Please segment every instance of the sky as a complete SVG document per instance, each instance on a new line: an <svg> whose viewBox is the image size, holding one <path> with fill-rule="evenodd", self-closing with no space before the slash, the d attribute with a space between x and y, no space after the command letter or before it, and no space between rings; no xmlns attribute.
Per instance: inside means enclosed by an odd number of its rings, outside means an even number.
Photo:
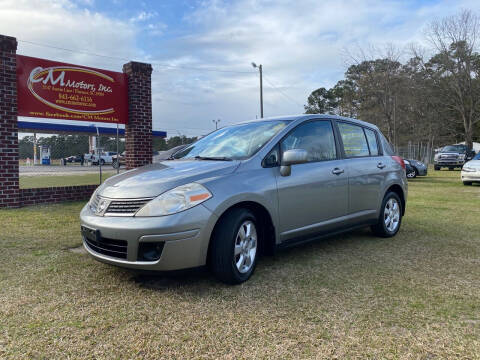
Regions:
<svg viewBox="0 0 480 360"><path fill-rule="evenodd" d="M0 34L16 37L19 42L18 54L122 72L122 65L131 60L151 63L154 70L152 75L153 125L154 130L165 130L171 136L179 135L194 136L206 134L216 127L212 119L220 119L220 126L260 117L258 70L252 67L251 62L263 65L264 83L264 116L274 116L303 113L308 94L320 87L331 87L342 78L352 55L358 54L360 49L378 49L368 51L372 54L392 45L401 52L414 42L427 47L424 35L425 29L432 20L452 15L463 9L470 9L480 14L480 0L431 0L421 1L399 0L295 0L162 0L154 1L94 0L0 0Z"/></svg>

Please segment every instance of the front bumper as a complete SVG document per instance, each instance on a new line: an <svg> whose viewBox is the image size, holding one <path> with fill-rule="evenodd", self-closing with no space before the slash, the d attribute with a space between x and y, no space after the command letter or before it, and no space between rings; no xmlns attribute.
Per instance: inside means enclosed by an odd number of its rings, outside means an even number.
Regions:
<svg viewBox="0 0 480 360"><path fill-rule="evenodd" d="M126 256L122 258L95 251L95 248L82 232L84 246L88 253L101 262L134 269L164 271L177 270L205 265L206 261L210 236L218 217L201 204L185 211L173 215L158 217L127 217L97 216L92 212L87 204L80 213L81 226L99 233L101 237L113 242L118 241L126 242ZM157 261L145 261L139 260L139 249L141 245L146 243L157 243L162 245L161 255Z"/></svg>
<svg viewBox="0 0 480 360"><path fill-rule="evenodd" d="M452 160L435 160L434 163L435 166L446 167L450 166L461 167L464 165L465 161L460 160L456 161Z"/></svg>
<svg viewBox="0 0 480 360"><path fill-rule="evenodd" d="M427 176L427 171L428 173L427 167L416 167L418 174L418 176Z"/></svg>
<svg viewBox="0 0 480 360"><path fill-rule="evenodd" d="M461 180L464 182L480 182L480 170L478 170L474 172L470 172L462 171L461 174Z"/></svg>

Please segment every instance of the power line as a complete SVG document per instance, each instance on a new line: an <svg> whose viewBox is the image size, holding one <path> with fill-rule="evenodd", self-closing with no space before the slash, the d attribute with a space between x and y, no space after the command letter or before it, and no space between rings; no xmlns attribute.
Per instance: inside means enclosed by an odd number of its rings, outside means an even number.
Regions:
<svg viewBox="0 0 480 360"><path fill-rule="evenodd" d="M26 40L16 39L20 42L42 47L50 48L58 50L98 57L111 59L123 61L131 61L131 59L126 58L122 57L118 57L101 54L94 53L89 51L79 50L75 50L67 48L55 46L47 44L41 43ZM227 70L223 70L211 68L199 67L195 67L179 65L173 65L161 63L153 62L151 64L156 66L168 68L173 69L188 70L201 71L214 72L225 73L248 74L254 74L254 71L243 71Z"/></svg>
<svg viewBox="0 0 480 360"><path fill-rule="evenodd" d="M273 89L277 91L281 94L287 99L296 105L301 107L304 106L300 104L295 100L289 96L276 86L269 80L263 74L263 77L266 81Z"/></svg>

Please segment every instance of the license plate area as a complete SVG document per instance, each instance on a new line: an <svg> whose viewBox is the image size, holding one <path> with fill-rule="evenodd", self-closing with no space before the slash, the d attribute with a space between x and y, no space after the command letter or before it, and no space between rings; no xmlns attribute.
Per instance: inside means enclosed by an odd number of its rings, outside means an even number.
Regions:
<svg viewBox="0 0 480 360"><path fill-rule="evenodd" d="M94 229L83 226L81 226L81 232L83 236L87 239L91 241L100 242L101 240L101 235L99 230Z"/></svg>

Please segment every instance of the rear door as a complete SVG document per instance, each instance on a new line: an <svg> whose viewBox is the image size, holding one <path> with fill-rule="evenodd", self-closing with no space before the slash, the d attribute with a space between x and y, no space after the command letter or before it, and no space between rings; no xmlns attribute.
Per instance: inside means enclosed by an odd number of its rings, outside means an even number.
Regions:
<svg viewBox="0 0 480 360"><path fill-rule="evenodd" d="M335 139L332 122L328 120L315 120L301 123L287 135L280 143L280 153L293 149L302 149L308 151L308 159L307 163L292 165L290 176L283 176L277 173L277 181L279 205L279 226L281 241L298 238L322 231L326 231L338 225L335 221L346 215L348 208L348 173L344 163L340 156Z"/></svg>
<svg viewBox="0 0 480 360"><path fill-rule="evenodd" d="M349 173L349 187L348 191L349 203L348 213L351 217L353 221L367 219L375 217L385 180L386 172L386 166L380 152L378 137L376 130L367 128L354 123L344 122L338 122L337 124L343 146L345 159Z"/></svg>

